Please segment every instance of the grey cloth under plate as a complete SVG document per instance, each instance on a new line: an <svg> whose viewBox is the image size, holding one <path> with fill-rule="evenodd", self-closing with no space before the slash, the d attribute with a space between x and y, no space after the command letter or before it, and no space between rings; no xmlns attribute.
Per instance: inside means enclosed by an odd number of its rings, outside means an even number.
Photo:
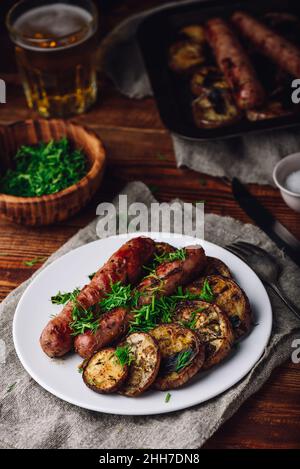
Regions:
<svg viewBox="0 0 300 469"><path fill-rule="evenodd" d="M219 396L195 407L169 414L136 417L111 415L85 410L64 402L43 389L24 370L15 352L12 336L12 322L16 307L24 291L32 280L32 277L12 292L0 305L0 321L1 339L5 341L6 351L5 359L0 365L1 380L0 387L0 406L1 411L0 430L0 448L101 448L105 449L118 448L164 448L171 449L180 448L195 449L201 447L204 443L228 418L233 415L245 400L254 393L266 382L274 368L289 358L292 352L292 340L300 335L300 324L281 302L271 294L274 318L274 323L271 338L262 356L250 373L237 384ZM282 265L281 285L288 296L295 302L299 299L300 271L293 262L286 258L258 228L248 224L243 224L231 218L208 214L205 219L205 227L206 239L222 246L238 238L259 244L277 257ZM96 239L96 219L81 230L56 252L49 259L34 276L56 259L71 250ZM128 195L129 204L135 201L142 202L148 205L155 200L144 183L136 182L128 185L122 192Z"/></svg>
<svg viewBox="0 0 300 469"><path fill-rule="evenodd" d="M273 168L280 159L290 153L300 151L300 133L298 127L290 130L285 129L251 134L244 136L221 140L212 140L208 142L193 142L172 134L175 156L178 167L185 166L196 171L214 176L231 178L238 177L245 183L273 184L272 177ZM174 2L136 15L124 21L109 34L103 43L104 63L104 68L107 74L122 93L131 98L141 98L152 95L152 91L135 35L139 25L144 18L154 12L179 4L200 3L202 0L183 2Z"/></svg>

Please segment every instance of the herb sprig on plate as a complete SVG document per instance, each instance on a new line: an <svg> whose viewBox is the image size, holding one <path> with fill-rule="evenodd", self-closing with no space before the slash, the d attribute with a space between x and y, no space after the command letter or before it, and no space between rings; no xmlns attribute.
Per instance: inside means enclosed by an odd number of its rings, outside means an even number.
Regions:
<svg viewBox="0 0 300 469"><path fill-rule="evenodd" d="M122 367L126 366L130 366L130 365L134 359L134 356L132 352L131 348L129 344L125 344L124 346L118 346L115 351L115 355L117 358Z"/></svg>

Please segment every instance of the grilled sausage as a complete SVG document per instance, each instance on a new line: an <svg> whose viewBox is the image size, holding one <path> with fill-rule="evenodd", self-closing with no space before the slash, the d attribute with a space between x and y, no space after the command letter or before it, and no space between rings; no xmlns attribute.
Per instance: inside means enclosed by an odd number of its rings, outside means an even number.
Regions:
<svg viewBox="0 0 300 469"><path fill-rule="evenodd" d="M153 274L145 277L135 289L142 294L139 299L138 307L151 303L153 296L158 297L173 294L179 285L184 285L199 275L206 264L206 257L203 249L199 246L191 246L186 248L186 258L183 260L177 260L169 262L164 262L158 266ZM123 316L120 310L124 308L118 308L118 311L114 310L107 313L99 319L99 326L95 332L89 331L79 335L75 339L75 351L83 358L88 358L102 347L109 344L126 332L129 323L133 318L130 312Z"/></svg>
<svg viewBox="0 0 300 469"><path fill-rule="evenodd" d="M151 303L153 294L158 297L171 295L176 290L178 286L186 284L194 278L203 270L206 265L206 258L204 250L201 246L190 246L185 248L186 250L186 256L184 260L177 260L169 262L164 262L157 267L154 274L148 276L137 285L137 290L142 294L139 299L139 306Z"/></svg>
<svg viewBox="0 0 300 469"><path fill-rule="evenodd" d="M232 17L232 21L242 34L254 44L261 53L269 58L283 69L296 77L300 77L300 49L289 41L273 31L250 15L244 12L235 12Z"/></svg>
<svg viewBox="0 0 300 469"><path fill-rule="evenodd" d="M225 78L232 90L238 106L241 109L249 109L257 107L263 103L265 96L264 91L256 75L256 73L246 53L239 42L236 36L228 24L220 18L212 18L206 24L206 33L208 42L212 48L218 65L225 77Z"/></svg>
<svg viewBox="0 0 300 469"><path fill-rule="evenodd" d="M75 337L74 346L77 353L84 358L89 358L97 351L117 340L123 336L127 332L130 316L127 308L119 307L103 314L99 320L99 325L96 332L88 331Z"/></svg>
<svg viewBox="0 0 300 469"><path fill-rule="evenodd" d="M77 304L86 309L98 303L110 290L112 284L118 282L135 284L141 275L143 265L152 257L154 251L155 245L152 239L144 237L137 237L127 242L114 254L110 258L104 265L95 275L90 283L83 288L77 297ZM47 324L42 333L40 339L40 343L43 350L49 357L59 357L64 355L72 349L73 345L73 340L72 331L70 326L73 320L72 316L74 305L70 300L65 306L61 312Z"/></svg>

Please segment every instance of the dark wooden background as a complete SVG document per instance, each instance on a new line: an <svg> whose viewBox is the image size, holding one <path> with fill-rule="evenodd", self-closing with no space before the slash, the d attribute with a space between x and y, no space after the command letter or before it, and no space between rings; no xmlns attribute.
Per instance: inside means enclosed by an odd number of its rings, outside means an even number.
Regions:
<svg viewBox="0 0 300 469"><path fill-rule="evenodd" d="M32 274L39 266L27 267L24 262L38 256L47 257L94 217L96 205L103 200L111 200L128 181L141 180L150 186L159 201L169 201L176 196L186 201L205 200L205 212L232 216L244 222L251 222L234 200L229 186L221 180L188 170L176 168L170 136L161 122L153 99L131 100L120 95L107 80L102 79L98 103L89 113L74 119L79 123L83 123L96 131L104 141L108 157L108 167L103 185L91 203L76 216L66 222L49 227L35 228L22 227L0 219L0 300L4 299L9 293ZM300 368L289 361L275 370L269 380L258 393L249 399L241 408L206 444L205 448L300 448ZM0 37L1 45L0 78L5 79L8 86L7 105L0 105L0 124L4 125L19 120L35 116L27 108L14 63L13 50L4 28L3 20L5 12L12 1L5 1L0 4ZM249 185L250 189L272 213L300 239L300 217L284 204L277 190L267 186ZM100 2L101 28L102 35L127 16L150 6L163 3L157 0L131 0L127 1Z"/></svg>

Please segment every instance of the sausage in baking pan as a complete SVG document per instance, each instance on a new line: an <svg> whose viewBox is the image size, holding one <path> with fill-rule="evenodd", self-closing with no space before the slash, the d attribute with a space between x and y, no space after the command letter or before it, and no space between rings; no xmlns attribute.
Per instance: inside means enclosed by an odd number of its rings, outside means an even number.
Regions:
<svg viewBox="0 0 300 469"><path fill-rule="evenodd" d="M232 29L227 22L220 18L212 18L206 24L206 31L207 39L214 53L218 65L225 77L233 92L237 103L240 109L250 109L261 105L265 98L265 94L263 88L258 79L255 71L246 53L241 45Z"/></svg>
<svg viewBox="0 0 300 469"><path fill-rule="evenodd" d="M145 237L137 237L127 242L115 253L110 258L98 272L94 276L91 282L82 289L76 299L77 305L84 309L86 309L97 304L111 289L111 285L117 282L135 284L141 275L143 266L153 255L155 244L152 239ZM40 343L43 350L49 357L59 357L64 355L72 349L73 345L73 338L71 326L73 319L74 302L69 301L58 315L49 321L42 333L40 339Z"/></svg>
<svg viewBox="0 0 300 469"><path fill-rule="evenodd" d="M233 23L237 27L241 34L251 41L261 53L269 58L283 69L296 77L300 77L300 48L299 48L283 37L276 33L259 21L247 13L238 11L233 14L232 19Z"/></svg>

